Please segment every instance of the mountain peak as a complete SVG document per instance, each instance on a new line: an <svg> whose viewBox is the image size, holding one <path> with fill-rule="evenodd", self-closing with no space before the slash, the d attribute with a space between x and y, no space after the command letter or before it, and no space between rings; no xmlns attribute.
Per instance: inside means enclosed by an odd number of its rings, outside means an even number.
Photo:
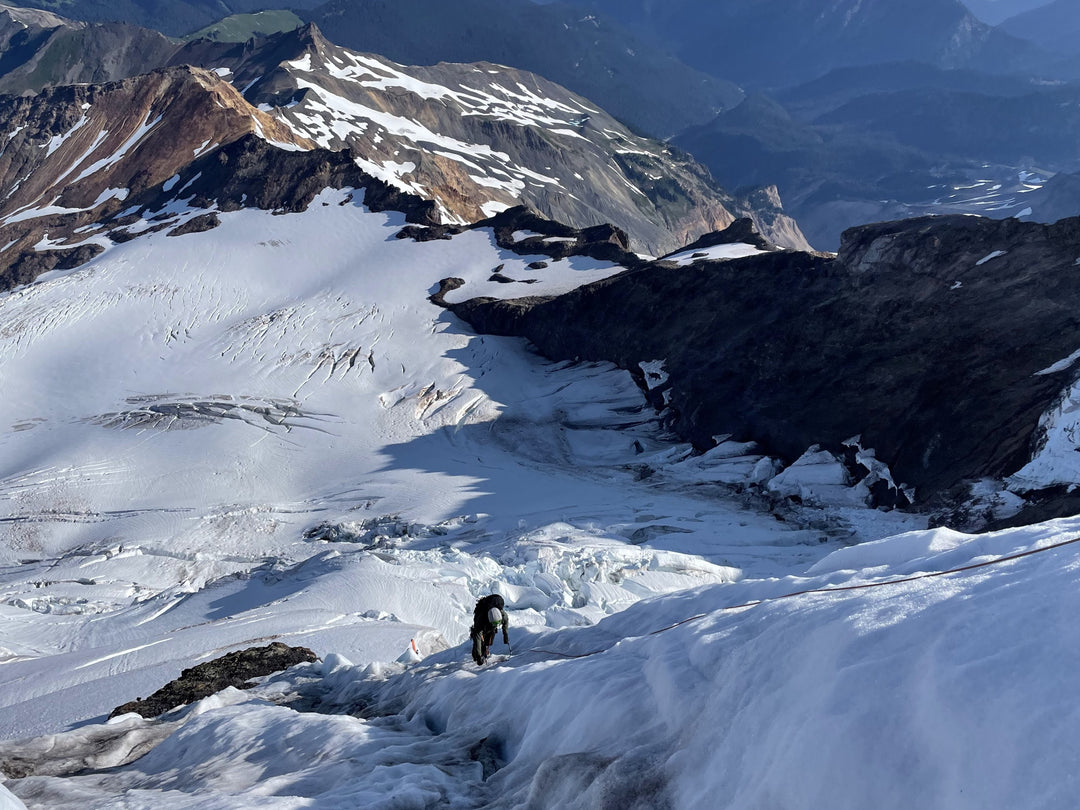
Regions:
<svg viewBox="0 0 1080 810"><path fill-rule="evenodd" d="M36 27L48 29L63 28L85 28L86 23L70 20L45 10L0 4L0 17L6 17L27 27Z"/></svg>
<svg viewBox="0 0 1080 810"><path fill-rule="evenodd" d="M76 229L106 220L147 190L164 184L194 160L245 137L257 137L285 150L308 150L315 146L266 113L252 108L229 82L215 71L178 65L108 84L53 87L33 97L0 97L0 121L4 132L0 160L0 233L6 246L0 257L0 266L4 271L4 286L29 280L26 273L8 274L7 269L24 261L24 253L37 254L94 243L93 233L76 235ZM33 255L35 273L50 266L40 255Z"/></svg>

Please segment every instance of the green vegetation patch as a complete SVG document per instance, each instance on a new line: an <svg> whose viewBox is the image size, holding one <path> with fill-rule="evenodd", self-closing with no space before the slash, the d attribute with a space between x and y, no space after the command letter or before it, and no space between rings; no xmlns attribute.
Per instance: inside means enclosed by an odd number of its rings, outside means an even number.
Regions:
<svg viewBox="0 0 1080 810"><path fill-rule="evenodd" d="M256 35L268 35L296 29L303 25L303 21L293 12L285 10L270 10L253 13L232 15L188 35L183 39L190 40L204 38L222 42L244 42Z"/></svg>

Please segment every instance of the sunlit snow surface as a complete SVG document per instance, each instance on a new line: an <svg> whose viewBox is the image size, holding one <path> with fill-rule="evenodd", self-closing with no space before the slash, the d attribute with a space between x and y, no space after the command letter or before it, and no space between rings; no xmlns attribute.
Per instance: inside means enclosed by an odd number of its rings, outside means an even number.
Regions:
<svg viewBox="0 0 1080 810"><path fill-rule="evenodd" d="M718 245L706 248L687 250L664 257L664 261L673 261L682 266L690 265L698 261L715 261L741 258L760 254L765 252L754 246L744 243L731 243Z"/></svg>
<svg viewBox="0 0 1080 810"><path fill-rule="evenodd" d="M980 538L942 530L916 532L836 552L800 577L711 585L636 605L589 628L517 632L514 654L480 671L453 649L411 666L355 666L338 655L298 667L247 694L231 690L153 722L131 716L33 743L41 760L54 766L107 765L141 740L159 744L127 768L61 779L42 775L10 783L29 806L121 808L226 807L492 807L971 808L1070 808L1079 786L1073 768L1080 714L1074 695L1080 645L1077 546L1052 547L1080 537L1080 522L1074 519ZM1032 551L1036 554L968 571L867 589L784 597L795 590L840 588L953 569Z"/></svg>
<svg viewBox="0 0 1080 810"><path fill-rule="evenodd" d="M36 756L41 775L6 783L29 807L633 807L785 807L1066 807L1077 791L1067 763L1076 749L1076 545L970 572L873 589L801 596L728 611L723 608L792 593L946 569L1080 536L1080 525L1065 522L975 539L945 531L912 533L846 549L827 531L782 521L733 501L723 484L751 480L769 462L730 441L697 458L665 435L628 374L605 364L550 364L519 340L480 336L426 300L442 277L466 279L457 296L544 294L619 271L595 261L565 260L538 271L479 231L428 244L395 239L401 216L370 214L341 192L327 192L303 215L232 212L212 231L175 238L154 234L111 248L82 270L58 273L0 300L0 516L0 740L0 757ZM162 720L101 724L112 707L147 694L195 663L272 639L311 646L323 659L245 693L229 691ZM513 655L478 671L464 645L473 600L492 589L508 597ZM846 523L854 542L916 528L917 520L843 504L821 514ZM122 763L138 741L149 754L114 770L77 776L48 776ZM425 660L395 665L414 638ZM504 276L533 284L490 282L499 264ZM784 482L811 493L813 480Z"/></svg>

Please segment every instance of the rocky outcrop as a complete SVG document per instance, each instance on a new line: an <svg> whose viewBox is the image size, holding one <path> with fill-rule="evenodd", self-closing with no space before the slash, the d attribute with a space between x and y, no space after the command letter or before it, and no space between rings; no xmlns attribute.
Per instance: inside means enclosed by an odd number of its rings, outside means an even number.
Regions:
<svg viewBox="0 0 1080 810"><path fill-rule="evenodd" d="M278 641L264 647L254 647L235 652L182 671L181 675L145 699L139 698L116 708L109 714L110 718L129 713L136 713L147 718L156 717L174 708L191 703L214 694L230 686L240 689L250 688L255 685L251 681L286 669L297 664L319 660L314 652L304 647L291 647Z"/></svg>
<svg viewBox="0 0 1080 810"><path fill-rule="evenodd" d="M571 256L586 256L603 261L609 261L631 267L645 263L631 251L630 239L624 231L608 223L584 229L575 228L550 220L523 206L519 206L474 224L473 229L491 228L498 245L519 255L546 255L556 260ZM532 234L515 239L515 234Z"/></svg>
<svg viewBox="0 0 1080 810"><path fill-rule="evenodd" d="M742 218L734 222L724 230L704 235L692 243L680 249L678 253L692 253L720 245L745 244L750 245L761 250L775 250L775 246L760 234L750 218Z"/></svg>
<svg viewBox="0 0 1080 810"><path fill-rule="evenodd" d="M528 336L548 357L611 361L632 369L642 361L665 360L672 427L703 449L719 434L756 442L790 462L815 443L842 454L844 442L855 435L892 469L895 481L915 487L922 502L968 479L1005 476L1027 462L1038 439L1038 421L1077 374L1072 364L1058 362L1080 349L1080 217L1052 225L956 216L918 219L848 230L838 258L791 252L773 252L725 262L699 262L685 269L651 263L553 299L472 300L451 308L480 330Z"/></svg>

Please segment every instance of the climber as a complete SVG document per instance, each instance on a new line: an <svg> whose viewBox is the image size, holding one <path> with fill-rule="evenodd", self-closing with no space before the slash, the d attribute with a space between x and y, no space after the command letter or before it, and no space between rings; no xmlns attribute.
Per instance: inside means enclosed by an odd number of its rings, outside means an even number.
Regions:
<svg viewBox="0 0 1080 810"><path fill-rule="evenodd" d="M508 636L508 617L505 611L505 602L501 595L493 593L478 600L474 609L473 623L470 629L470 638L472 642L472 658L478 665L482 665L490 654L490 648L494 642L497 630L501 625L504 644L510 647Z"/></svg>

